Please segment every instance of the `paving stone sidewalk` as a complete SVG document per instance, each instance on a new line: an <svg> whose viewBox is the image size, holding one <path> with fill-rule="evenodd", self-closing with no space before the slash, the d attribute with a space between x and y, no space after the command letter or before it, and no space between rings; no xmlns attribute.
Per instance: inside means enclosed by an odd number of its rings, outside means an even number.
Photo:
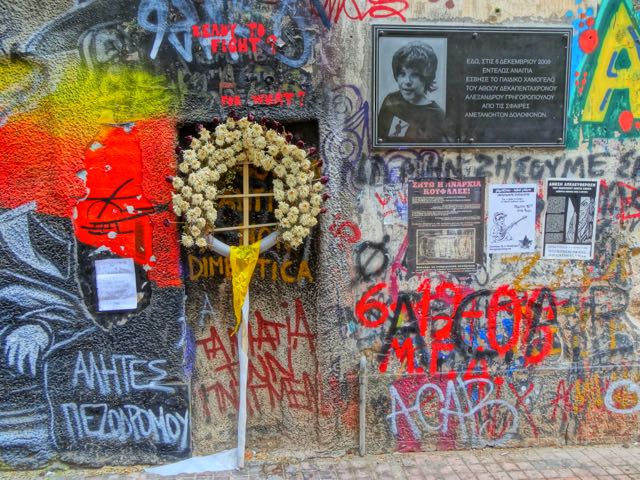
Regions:
<svg viewBox="0 0 640 480"><path fill-rule="evenodd" d="M468 480L583 479L640 479L640 445L627 446L606 446L510 449L488 449L467 451L372 455L364 457L350 456L335 458L319 458L297 463L273 463L253 461L242 471L195 474L166 477L144 473L141 468L85 470L60 469L64 466L39 471L21 472L0 472L0 479L34 479L38 478L104 480L143 480L160 479L201 480L264 479L269 480L302 479L353 479Z"/></svg>

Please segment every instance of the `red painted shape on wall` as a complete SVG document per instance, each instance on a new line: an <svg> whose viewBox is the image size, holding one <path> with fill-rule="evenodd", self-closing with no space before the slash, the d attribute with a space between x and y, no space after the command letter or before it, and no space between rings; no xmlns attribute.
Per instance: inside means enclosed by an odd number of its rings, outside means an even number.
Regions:
<svg viewBox="0 0 640 480"><path fill-rule="evenodd" d="M148 277L162 287L181 285L179 270L179 253L173 216L165 207L170 198L171 187L164 177L174 173L173 141L174 133L170 120L149 120L130 127L104 127L90 144L85 153L84 167L86 172L86 196L77 205L77 214L73 220L78 241L97 247L105 246L117 255L133 258L138 264L153 266Z"/></svg>
<svg viewBox="0 0 640 480"><path fill-rule="evenodd" d="M152 265L155 263L152 246L152 227L149 215L154 212L154 206L145 196L142 189L142 160L138 132L135 127L128 128L109 126L102 129L85 153L85 161L87 196L78 203L74 224L76 236L83 243L97 247L105 246L115 254L135 259L135 263Z"/></svg>
<svg viewBox="0 0 640 480"><path fill-rule="evenodd" d="M591 28L586 30L581 33L578 39L578 43L582 51L587 54L593 53L597 47L598 43L598 32L594 29Z"/></svg>
<svg viewBox="0 0 640 480"><path fill-rule="evenodd" d="M620 113L618 121L621 128L623 132L629 132L633 125L634 117L632 112L626 110Z"/></svg>

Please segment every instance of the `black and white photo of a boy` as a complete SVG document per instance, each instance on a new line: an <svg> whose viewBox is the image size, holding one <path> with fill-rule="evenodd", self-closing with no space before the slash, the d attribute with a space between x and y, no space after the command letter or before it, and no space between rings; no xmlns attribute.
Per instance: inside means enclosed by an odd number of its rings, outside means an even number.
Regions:
<svg viewBox="0 0 640 480"><path fill-rule="evenodd" d="M391 65L394 78L397 84L397 90L390 93L385 97L378 114L378 136L382 141L407 143L414 142L446 142L445 110L433 99L433 93L439 89L435 79L438 68L438 56L430 44L421 40L408 42L393 54Z"/></svg>

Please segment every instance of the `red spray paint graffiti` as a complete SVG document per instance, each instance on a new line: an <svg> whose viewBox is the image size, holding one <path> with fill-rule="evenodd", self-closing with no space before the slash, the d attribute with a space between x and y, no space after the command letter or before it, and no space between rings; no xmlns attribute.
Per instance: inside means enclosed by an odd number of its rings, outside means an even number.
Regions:
<svg viewBox="0 0 640 480"><path fill-rule="evenodd" d="M519 294L511 287L504 285L493 291L484 290L470 293L468 288L451 282L442 282L432 291L430 279L425 279L414 294L401 293L385 299L387 283L379 283L371 287L356 304L355 316L364 328L378 328L390 320L384 345L379 355L381 372L386 372L391 358L395 357L411 373L423 373L426 367L431 375L438 374L442 357L458 352L467 360L467 373L471 375L479 369L488 375L487 359L495 357L511 360L515 352L520 352L523 366L541 363L550 353L553 346L556 317L557 303L552 292L543 287ZM427 354L427 340L430 340L430 352ZM415 362L416 357L420 358L421 367ZM401 334L405 336L402 341L396 337Z"/></svg>
<svg viewBox="0 0 640 480"><path fill-rule="evenodd" d="M249 326L248 406L249 413L260 412L266 407L273 409L281 405L291 409L313 412L317 412L318 373L315 352L315 337L309 326L302 302L297 298L294 307L294 316L287 315L285 322L270 321L259 311L255 312L256 323ZM219 411L224 413L230 409L237 410L238 401L237 352L235 337L230 336L230 330L223 334L212 325L209 337L197 341L197 346L202 347L207 359L212 362L212 371L220 374L220 379L208 385L201 385L200 394L203 400L204 414L209 417L211 413L207 399L212 391ZM299 368L301 362L295 360L303 356L313 358L313 366Z"/></svg>

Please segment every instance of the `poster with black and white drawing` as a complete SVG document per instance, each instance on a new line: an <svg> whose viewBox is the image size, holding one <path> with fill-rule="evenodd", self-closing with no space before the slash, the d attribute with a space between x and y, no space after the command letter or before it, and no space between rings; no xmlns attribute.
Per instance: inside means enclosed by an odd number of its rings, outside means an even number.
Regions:
<svg viewBox="0 0 640 480"><path fill-rule="evenodd" d="M418 180L409 183L408 194L409 239L407 257L409 272L437 271L457 273L474 273L481 262L484 246L484 197L485 179L478 177L461 179L440 179Z"/></svg>
<svg viewBox="0 0 640 480"><path fill-rule="evenodd" d="M488 246L487 250L489 254L511 253L532 253L535 249L535 223L537 184L494 184L489 187L489 205L487 238L488 236Z"/></svg>
<svg viewBox="0 0 640 480"><path fill-rule="evenodd" d="M594 250L599 180L592 180L547 179L546 198L547 203L544 226L543 258L554 259L581 260L589 260L593 258Z"/></svg>

